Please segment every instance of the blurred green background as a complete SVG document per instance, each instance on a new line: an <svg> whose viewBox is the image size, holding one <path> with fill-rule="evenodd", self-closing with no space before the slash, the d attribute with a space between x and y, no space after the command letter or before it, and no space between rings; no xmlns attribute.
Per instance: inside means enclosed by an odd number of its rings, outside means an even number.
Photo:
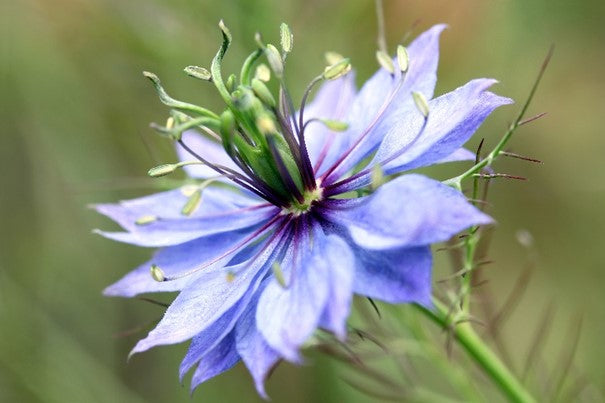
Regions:
<svg viewBox="0 0 605 403"><path fill-rule="evenodd" d="M122 332L146 325L161 316L162 308L136 300L102 298L101 289L150 256L151 251L114 243L92 234L91 228L115 228L86 205L142 195L153 191L144 174L152 165L173 160L171 144L154 136L147 123L163 121L168 114L140 72L147 69L158 74L173 95L218 108L218 98L212 89L183 75L182 67L192 64L208 66L219 43L217 23L223 17L236 38L225 67L235 69L253 45L253 33L260 29L268 40L277 40L279 22L287 21L295 33L295 48L288 65L291 89L297 100L308 82L323 66L323 52L330 49L352 57L361 84L375 69L376 23L373 1L367 0L246 1L74 0L9 0L2 3L1 105L0 165L0 402L80 402L259 401L242 366L202 386L190 401L187 388L178 384L177 368L187 345L159 348L126 362L127 353L142 333L117 337ZM477 76L499 78L497 92L522 102L551 43L556 44L555 55L529 113L549 112L547 117L520 129L510 145L514 151L544 160L542 166L511 159L497 163L498 171L529 177L528 182L500 181L490 189L491 212L499 222L489 257L495 261L485 273L497 300L503 300L528 262L533 262L533 274L527 292L502 332L517 367L521 366L547 305L554 307L551 325L539 344L545 344L544 359L555 367L564 365L558 352L569 343L568 330L582 317L582 331L573 370L585 379L580 396L586 401L599 401L605 392L605 292L605 179L603 118L605 110L605 27L605 3L601 0L572 1L556 0L475 0L385 1L388 40L392 50L408 30L415 35L439 21L451 25L443 35L437 94L448 91ZM282 364L267 384L274 402L312 402L372 401L343 382L332 361L313 354L309 365L299 368ZM480 130L473 143L485 136L487 145L493 145L515 115L515 105L498 110ZM519 230L528 230L536 241L529 252L515 238ZM442 258L436 273L448 272ZM549 372L544 372L541 382L548 382Z"/></svg>

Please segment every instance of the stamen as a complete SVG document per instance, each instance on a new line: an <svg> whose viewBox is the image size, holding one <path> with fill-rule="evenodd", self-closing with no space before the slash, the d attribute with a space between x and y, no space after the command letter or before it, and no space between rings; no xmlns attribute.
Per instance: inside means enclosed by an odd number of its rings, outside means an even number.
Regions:
<svg viewBox="0 0 605 403"><path fill-rule="evenodd" d="M148 170L148 176L155 177L153 178L162 177L171 174L179 168L186 166L193 165L204 165L204 163L200 161L182 161L184 162L169 164L163 164L152 168Z"/></svg>
<svg viewBox="0 0 605 403"><path fill-rule="evenodd" d="M196 211L199 206L201 202L202 196L202 189L197 189L188 199L186 203L181 210L181 214L185 216L190 216Z"/></svg>
<svg viewBox="0 0 605 403"><path fill-rule="evenodd" d="M212 81L212 76L210 72L210 71L205 68L196 66L189 66L184 69L184 70L186 74L190 76L201 80L208 81Z"/></svg>
<svg viewBox="0 0 605 403"><path fill-rule="evenodd" d="M352 67L350 63L350 58L343 58L336 63L325 68L321 78L328 80L334 80L339 78L345 75L350 71Z"/></svg>
<svg viewBox="0 0 605 403"><path fill-rule="evenodd" d="M308 96L315 85L324 79L323 74L313 79L309 84L304 92L299 113L299 124L300 130L298 133L298 141L301 153L301 159L302 165L301 174L305 183L305 188L312 189L315 187L314 174L309 158L304 136L304 111Z"/></svg>
<svg viewBox="0 0 605 403"><path fill-rule="evenodd" d="M413 99L418 109L424 117L425 119L428 117L429 113L429 106L427 101L425 97L422 93L414 91L413 90L412 95Z"/></svg>
<svg viewBox="0 0 605 403"><path fill-rule="evenodd" d="M391 58L386 52L379 50L376 52L376 56L377 60L381 66L385 69L392 75L395 73L395 67L393 62Z"/></svg>
<svg viewBox="0 0 605 403"><path fill-rule="evenodd" d="M157 221L158 219L158 217L154 215L146 215L139 217L135 222L136 225L142 226L150 224Z"/></svg>
<svg viewBox="0 0 605 403"><path fill-rule="evenodd" d="M341 121L328 119L318 118L313 118L306 121L303 127L303 132L309 124L316 122L321 123L331 131L340 132L344 132L349 128L349 124L345 122Z"/></svg>
<svg viewBox="0 0 605 403"><path fill-rule="evenodd" d="M293 45L293 35L290 29L287 24L283 23L280 26L280 33L281 45L283 52L283 58L285 59L287 54L291 52Z"/></svg>
<svg viewBox="0 0 605 403"><path fill-rule="evenodd" d="M354 181L367 175L371 173L375 166L378 165L382 172L382 167L407 152L418 140L422 135L427 126L428 120L425 116L423 124L421 128L412 140L411 142L397 152L388 157L369 168L364 169L356 174L342 180L329 185L325 187L326 191L326 196L331 196L339 193L339 188L346 184Z"/></svg>
<svg viewBox="0 0 605 403"><path fill-rule="evenodd" d="M275 46L271 44L267 44L264 50L270 66L273 71L278 79L283 78L284 68L283 61L281 56L279 52Z"/></svg>
<svg viewBox="0 0 605 403"><path fill-rule="evenodd" d="M155 281L160 282L166 281L166 278L164 274L163 270L153 263L150 268L150 273L152 277Z"/></svg>
<svg viewBox="0 0 605 403"><path fill-rule="evenodd" d="M356 140L324 174L320 178L322 182L325 182L326 180L347 158L359 145L363 140L371 131L381 119L383 115L391 104L395 96L401 88L405 80L406 74L401 74L401 75L397 84L379 110L374 119Z"/></svg>
<svg viewBox="0 0 605 403"><path fill-rule="evenodd" d="M403 73L407 72L407 71L409 67L409 56L407 50L404 46L400 45L397 48L397 58L400 71Z"/></svg>
<svg viewBox="0 0 605 403"><path fill-rule="evenodd" d="M285 221L283 217L279 215L276 215L260 228L251 234L242 241L219 256L192 269L180 275L170 277L166 277L160 269L160 271L162 280L160 281L172 281L187 277L200 271L223 259L240 250L247 245L258 238L275 223L276 223L280 220ZM285 226L285 222L282 222L278 229L274 233L269 243L274 239L276 234L281 232ZM152 270L154 266L158 269L156 265L152 265Z"/></svg>

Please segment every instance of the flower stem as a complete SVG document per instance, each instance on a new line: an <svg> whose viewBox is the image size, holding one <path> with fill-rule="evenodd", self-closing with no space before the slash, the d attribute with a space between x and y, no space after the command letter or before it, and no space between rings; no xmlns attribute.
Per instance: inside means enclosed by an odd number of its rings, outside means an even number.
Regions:
<svg viewBox="0 0 605 403"><path fill-rule="evenodd" d="M429 309L419 305L415 305L420 311L445 330L451 330L459 343L469 355L485 372L501 390L504 395L512 402L523 403L535 403L536 401L520 382L476 333L469 322L467 322L455 325L452 320L452 316L448 308L441 302L434 299L434 309Z"/></svg>

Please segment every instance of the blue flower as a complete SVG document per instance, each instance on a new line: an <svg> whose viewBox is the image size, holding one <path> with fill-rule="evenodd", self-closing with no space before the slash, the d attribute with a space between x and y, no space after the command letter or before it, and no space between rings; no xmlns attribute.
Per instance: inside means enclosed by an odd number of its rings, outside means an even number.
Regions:
<svg viewBox="0 0 605 403"><path fill-rule="evenodd" d="M491 219L467 202L461 192L419 174L400 175L405 171L443 162L469 159L473 155L461 147L494 109L511 101L486 90L496 81L478 78L453 91L433 99L438 59L438 38L445 26L439 24L422 34L389 65L388 59L357 93L347 62L339 61L316 80L325 81L312 102L294 114L284 87L277 103L256 78L245 77L239 86L221 81L219 64L232 38L223 26L224 43L213 63L212 79L229 106L221 116L202 110L196 123L217 138L188 131L175 137L182 162L196 158L205 164L183 167L199 182L173 190L117 204L97 204L96 209L121 225L125 232L100 232L108 238L145 247L160 248L154 257L105 290L105 295L131 297L142 293L180 291L155 328L132 349L133 354L158 346L193 340L180 368L181 378L194 367L191 388L243 361L253 376L259 395L266 397L263 383L271 369L282 359L300 363L300 348L319 328L345 341L352 296L356 294L392 303L431 304L431 244L445 240L471 226L491 223ZM252 62L265 53L278 79L288 48L281 54L269 45L250 56ZM182 130L192 118L173 113L177 121L167 125L166 132ZM151 75L165 103L180 111L197 111L172 101Z"/></svg>

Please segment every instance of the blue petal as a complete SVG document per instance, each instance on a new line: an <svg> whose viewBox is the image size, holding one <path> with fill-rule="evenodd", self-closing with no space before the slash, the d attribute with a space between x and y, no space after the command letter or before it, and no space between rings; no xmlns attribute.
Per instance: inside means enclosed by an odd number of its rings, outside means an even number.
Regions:
<svg viewBox="0 0 605 403"><path fill-rule="evenodd" d="M354 74L350 73L345 76L335 80L325 82L320 88L315 97L305 108L304 115L305 121L315 118L341 121L345 121L356 92ZM330 130L320 123L316 122L309 124L305 130L305 141L310 159L313 166L319 171L322 166L326 167L333 163L340 154L339 145L344 146L345 142L340 141L339 137L345 136L352 133L350 131L346 133L342 132L337 133ZM321 155L322 160L320 165L316 166Z"/></svg>
<svg viewBox="0 0 605 403"><path fill-rule="evenodd" d="M277 245L282 240L277 236L264 245L259 245L260 251L241 263L219 270L215 270L201 274L182 291L166 311L162 319L146 338L138 342L131 354L141 352L158 345L179 343L193 337L206 329L222 316L241 299L245 300L244 305L251 299L260 282L270 265Z"/></svg>
<svg viewBox="0 0 605 403"><path fill-rule="evenodd" d="M422 130L424 119L419 112L411 113L395 113L389 117L388 125L389 129L385 131L385 137L373 161L382 165L385 172L390 174L429 165L449 156L467 141L494 109L500 106L511 103L510 99L498 96L486 90L497 81L489 79L476 79L451 92L429 102L429 116L426 125ZM394 160L384 163L395 156Z"/></svg>
<svg viewBox="0 0 605 403"><path fill-rule="evenodd" d="M298 349L312 334L318 326L327 304L333 302L328 300L333 291L333 278L330 272L335 266L339 266L338 271L351 270L354 262L352 254L344 241L335 235L326 236L317 224L311 231L302 233L300 238L293 241L294 245L284 259L282 265L282 270L289 280L288 284L284 287L275 280L270 283L261 295L256 315L257 326L269 345L290 361L300 362ZM344 321L348 313L347 298L336 293L340 300L334 302L335 306L328 310L329 325L340 333L344 325L337 321Z"/></svg>
<svg viewBox="0 0 605 403"><path fill-rule="evenodd" d="M258 199L252 198L231 190L210 187L204 190L199 207L189 216L180 213L188 200L188 195L181 189L161 193L133 200L123 201L118 204L102 204L94 206L98 211L114 220L129 232L109 232L97 231L102 235L111 239L146 247L157 247L174 245L182 243L204 236L246 228L267 220L279 210L271 206L260 203ZM156 217L156 221L137 226L136 221L143 217Z"/></svg>
<svg viewBox="0 0 605 403"><path fill-rule="evenodd" d="M222 267L231 259L217 259L242 242L249 236L252 229L245 231L225 232L204 237L179 245L164 248L158 251L151 260L141 265L104 290L104 295L111 296L132 297L142 293L180 291L197 276L193 275L170 281L159 282L153 279L150 273L151 264L154 264L161 268L165 275L169 277L177 277L194 269L207 262L217 261L203 269L200 273Z"/></svg>
<svg viewBox="0 0 605 403"><path fill-rule="evenodd" d="M354 291L358 294L392 303L417 303L427 306L431 305L431 273L432 259L430 247L401 248L377 251L367 250L358 247L354 249L357 261L355 273Z"/></svg>
<svg viewBox="0 0 605 403"><path fill-rule="evenodd" d="M353 267L355 267L356 261L349 247L344 240L334 234L327 237L327 244L326 249L329 255L323 258L331 262L327 272L329 289L328 302L325 307L320 320L320 326L331 331L342 341L346 341L347 331L346 321L349 315L353 292L354 272Z"/></svg>
<svg viewBox="0 0 605 403"><path fill-rule="evenodd" d="M206 160L212 163L225 166L241 173L240 168L230 158L221 144L197 133L192 130L183 133L182 139L187 146ZM217 172L205 165L192 165L183 167L189 177L198 178L205 178L217 176ZM180 161L196 161L196 158L191 155L181 146L177 142L176 147L177 154Z"/></svg>
<svg viewBox="0 0 605 403"><path fill-rule="evenodd" d="M350 148L363 132L368 132L364 139L357 145L352 153L342 162L337 170L328 177L327 184L341 177L377 148L389 127L391 123L393 114L405 114L417 111L411 95L412 91L422 92L427 97L431 99L437 79L436 74L439 55L439 37L446 25L436 25L416 38L408 47L409 59L409 68L402 84L401 73L397 70L395 75L391 75L388 71L382 68L365 83L352 105L348 119L351 125L350 130L351 134L343 136L343 140L348 142Z"/></svg>
<svg viewBox="0 0 605 403"><path fill-rule="evenodd" d="M492 219L468 203L464 195L454 189L439 182L420 175L412 174L399 177L385 184L370 196L364 198L332 200L322 210L325 217L329 220L346 227L355 243L363 248L383 250L393 248L420 246L443 241L473 225L492 223Z"/></svg>
<svg viewBox="0 0 605 403"><path fill-rule="evenodd" d="M246 300L242 299L226 312L217 320L207 328L194 337L185 356L182 361L179 370L179 377L181 382L188 371L202 360L226 338L232 331L236 323L243 311L247 308L246 304Z"/></svg>
<svg viewBox="0 0 605 403"><path fill-rule="evenodd" d="M203 360L200 361L191 381L191 391L193 391L197 386L209 379L226 371L239 362L240 358L235 347L235 339L233 333L231 333L226 337L215 347L204 356Z"/></svg>
<svg viewBox="0 0 605 403"><path fill-rule="evenodd" d="M438 164L452 162L467 161L471 161L475 159L476 155L475 153L468 150L464 148L459 148L452 153L444 158L443 158L436 162Z"/></svg>
<svg viewBox="0 0 605 403"><path fill-rule="evenodd" d="M246 312L243 313L238 322L235 329L236 345L237 351L253 377L256 389L261 397L268 399L264 385L266 378L282 357L268 345L256 326L256 314L258 298L256 298L249 303ZM259 291L256 295L260 295Z"/></svg>

